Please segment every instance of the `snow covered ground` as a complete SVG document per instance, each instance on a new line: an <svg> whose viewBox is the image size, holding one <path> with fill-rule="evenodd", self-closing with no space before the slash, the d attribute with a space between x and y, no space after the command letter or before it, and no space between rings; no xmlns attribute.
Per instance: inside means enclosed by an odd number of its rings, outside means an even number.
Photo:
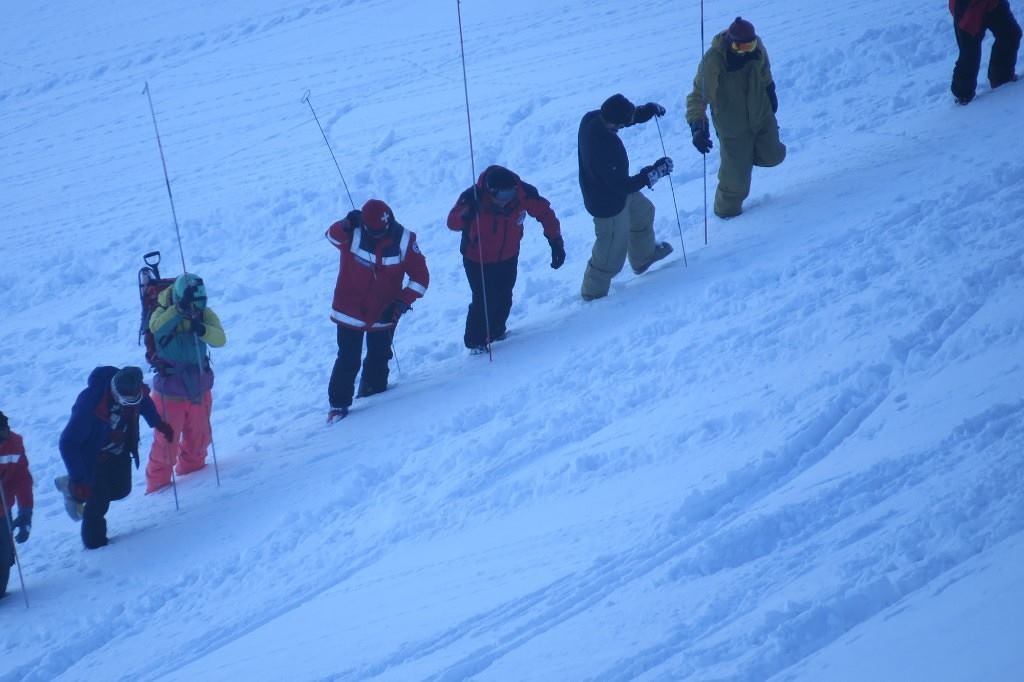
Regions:
<svg viewBox="0 0 1024 682"><path fill-rule="evenodd" d="M945 3L707 2L706 41L739 13L754 23L772 55L788 158L780 168L756 171L745 215L703 228L702 166L681 113L701 50L699 2L466 1L462 6L477 168L502 162L539 187L561 217L569 260L553 272L539 225L528 225L509 337L488 356L469 356L460 342L468 289L446 211L473 178L467 145L456 2L254 0L78 3L8 3L0 30L0 293L0 407L25 439L37 484L34 535L20 548L31 607L25 610L16 578L0 607L0 680L67 680L1020 680L1024 664L1020 615L1024 606L1024 154L1024 86L1012 85L955 108L947 88L956 50ZM86 553L50 482L63 471L56 443L75 396L96 364L142 364L135 276L144 251L162 249L166 275L182 271L144 86L148 82L159 120L188 267L203 276L229 338L217 351L214 428L222 486L210 468L179 480L180 513L169 493L143 497L141 471L132 497L111 507L111 546ZM351 208L303 95L308 89L357 202L379 196L418 237L433 275L429 293L401 323L392 391L357 402L350 419L328 429L323 422L336 337L328 316L338 258L322 231ZM594 233L576 182L576 129L581 115L620 90L636 102L659 101L689 265L684 267L669 183L654 188L658 234L678 246L672 258L643 276L619 275L607 299L585 305L577 294ZM635 168L663 155L654 123L622 132ZM717 149L707 167L713 192Z"/></svg>

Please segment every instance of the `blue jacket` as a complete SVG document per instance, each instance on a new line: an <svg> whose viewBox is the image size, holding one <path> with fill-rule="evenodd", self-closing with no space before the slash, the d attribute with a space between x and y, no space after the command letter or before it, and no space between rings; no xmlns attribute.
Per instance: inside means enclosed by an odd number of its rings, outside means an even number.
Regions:
<svg viewBox="0 0 1024 682"><path fill-rule="evenodd" d="M111 366L102 366L94 369L88 379L88 386L78 396L71 412L71 418L59 438L59 448L72 483L93 484L95 466L101 449L111 441L110 408L113 398L110 383L119 368ZM144 398L138 407L139 412L151 427L155 427L161 420L156 407L148 393L148 387L143 387ZM137 434L137 417L133 428Z"/></svg>

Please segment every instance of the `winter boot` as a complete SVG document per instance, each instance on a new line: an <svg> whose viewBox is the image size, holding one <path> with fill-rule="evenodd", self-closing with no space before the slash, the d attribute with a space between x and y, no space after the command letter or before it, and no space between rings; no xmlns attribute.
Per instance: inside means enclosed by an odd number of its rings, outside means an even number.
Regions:
<svg viewBox="0 0 1024 682"><path fill-rule="evenodd" d="M74 521L81 521L85 503L77 499L71 494L69 480L69 476L59 476L54 481L55 487L60 491L64 499L65 508L70 518Z"/></svg>
<svg viewBox="0 0 1024 682"><path fill-rule="evenodd" d="M634 269L635 274L642 274L652 265L656 262L666 257L673 252L673 248L671 244L665 241L658 243L655 247L651 260L639 268Z"/></svg>
<svg viewBox="0 0 1024 682"><path fill-rule="evenodd" d="M345 407L339 408L331 408L327 417L327 423L332 424L345 418L349 412L349 408Z"/></svg>

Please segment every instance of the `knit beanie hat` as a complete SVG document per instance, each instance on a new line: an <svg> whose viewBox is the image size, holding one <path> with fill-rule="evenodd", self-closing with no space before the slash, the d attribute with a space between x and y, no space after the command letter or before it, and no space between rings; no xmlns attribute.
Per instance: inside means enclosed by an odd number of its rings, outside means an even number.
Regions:
<svg viewBox="0 0 1024 682"><path fill-rule="evenodd" d="M616 125L627 125L633 121L635 107L626 97L621 94L615 94L607 99L601 106L600 110L602 118L608 123Z"/></svg>
<svg viewBox="0 0 1024 682"><path fill-rule="evenodd" d="M737 17L727 30L726 35L730 41L740 43L746 43L755 40L757 36L753 24L739 17Z"/></svg>
<svg viewBox="0 0 1024 682"><path fill-rule="evenodd" d="M137 366L126 366L118 371L112 378L111 387L115 397L122 405L135 405L142 401L143 371Z"/></svg>
<svg viewBox="0 0 1024 682"><path fill-rule="evenodd" d="M362 206L362 215L363 223L372 234L381 234L387 230L393 217L393 214L389 206L383 201L376 199L370 199Z"/></svg>

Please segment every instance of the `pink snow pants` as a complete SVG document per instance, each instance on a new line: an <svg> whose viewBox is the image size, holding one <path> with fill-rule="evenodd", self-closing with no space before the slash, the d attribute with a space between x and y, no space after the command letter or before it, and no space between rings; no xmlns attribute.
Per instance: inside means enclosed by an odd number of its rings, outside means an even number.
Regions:
<svg viewBox="0 0 1024 682"><path fill-rule="evenodd" d="M205 465L208 447L211 442L210 417L212 406L212 392L206 390L199 405L187 400L168 398L154 391L152 397L161 416L174 430L174 438L169 442L158 432L154 430L153 441L146 468L147 494L154 492L170 484L172 467L178 476L202 469Z"/></svg>

